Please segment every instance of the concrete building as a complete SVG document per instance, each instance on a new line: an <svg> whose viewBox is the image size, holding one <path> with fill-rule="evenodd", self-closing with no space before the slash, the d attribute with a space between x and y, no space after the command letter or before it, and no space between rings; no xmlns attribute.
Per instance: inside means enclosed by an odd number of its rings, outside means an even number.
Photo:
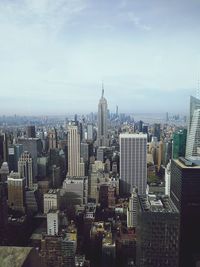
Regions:
<svg viewBox="0 0 200 267"><path fill-rule="evenodd" d="M120 193L123 194L131 194L133 187L137 188L139 194L145 195L147 186L147 134L130 134L126 133L124 134L120 134L120 177L121 181L120 188L121 186Z"/></svg>
<svg viewBox="0 0 200 267"><path fill-rule="evenodd" d="M8 204L9 208L13 209L13 210L22 212L23 214L25 211L25 178L21 178L19 173L11 172L9 176L8 177L7 184L8 182Z"/></svg>
<svg viewBox="0 0 200 267"><path fill-rule="evenodd" d="M50 210L47 214L47 234L51 236L52 235L58 235L59 231L59 211L57 210Z"/></svg>
<svg viewBox="0 0 200 267"><path fill-rule="evenodd" d="M70 198L71 201L76 204L87 204L88 196L88 178L87 176L83 177L69 177L67 176L63 183L63 189L65 193L66 197Z"/></svg>
<svg viewBox="0 0 200 267"><path fill-rule="evenodd" d="M20 174L21 179L23 176L25 179L25 184L26 188L32 189L33 187L33 161L31 156L29 152L25 151L21 156L19 159L18 164L18 171Z"/></svg>
<svg viewBox="0 0 200 267"><path fill-rule="evenodd" d="M60 190L58 189L50 189L47 194L46 192L44 195L44 214L46 214L51 210L55 210L53 209L57 210L59 209L60 201Z"/></svg>

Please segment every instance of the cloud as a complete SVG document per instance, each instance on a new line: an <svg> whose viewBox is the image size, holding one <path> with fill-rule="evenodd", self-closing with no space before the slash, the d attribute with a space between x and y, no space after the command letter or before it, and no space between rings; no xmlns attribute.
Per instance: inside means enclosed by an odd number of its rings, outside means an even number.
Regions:
<svg viewBox="0 0 200 267"><path fill-rule="evenodd" d="M136 27L139 29L145 30L146 31L150 31L151 29L152 28L148 25L144 24L142 20L137 16L135 16L135 14L131 12L128 12L126 15L127 19L129 22L133 22L133 23L135 26Z"/></svg>

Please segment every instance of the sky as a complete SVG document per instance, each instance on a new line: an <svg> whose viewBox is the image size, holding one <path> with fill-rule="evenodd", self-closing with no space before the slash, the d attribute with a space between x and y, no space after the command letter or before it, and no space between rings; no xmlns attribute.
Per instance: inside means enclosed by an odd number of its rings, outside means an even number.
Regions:
<svg viewBox="0 0 200 267"><path fill-rule="evenodd" d="M39 115L62 115L68 113L78 113L95 112L101 95L102 82L103 82L110 111L115 111L115 105L119 105L119 112L140 113L156 113L164 112L187 113L189 108L189 98L191 94L196 95L200 73L200 0L55 0L0 0L0 114Z"/></svg>

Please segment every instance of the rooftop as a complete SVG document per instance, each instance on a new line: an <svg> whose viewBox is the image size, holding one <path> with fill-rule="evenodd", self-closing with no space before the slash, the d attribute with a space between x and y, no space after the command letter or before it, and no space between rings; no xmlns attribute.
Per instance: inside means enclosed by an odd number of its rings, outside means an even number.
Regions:
<svg viewBox="0 0 200 267"><path fill-rule="evenodd" d="M155 195L151 194L150 196L150 194L147 196L139 196L139 200L141 208L143 212L152 212L169 213L176 213L178 212L176 208L170 199L171 198L165 197L167 196L161 197L159 197Z"/></svg>
<svg viewBox="0 0 200 267"><path fill-rule="evenodd" d="M177 164L183 168L195 168L199 169L200 167L200 158L189 158L179 157L179 159L174 160Z"/></svg>
<svg viewBox="0 0 200 267"><path fill-rule="evenodd" d="M29 247L6 247L2 246L1 248L0 246L0 265L4 267L12 267L10 266L17 267L21 267L24 263L29 254L33 248Z"/></svg>

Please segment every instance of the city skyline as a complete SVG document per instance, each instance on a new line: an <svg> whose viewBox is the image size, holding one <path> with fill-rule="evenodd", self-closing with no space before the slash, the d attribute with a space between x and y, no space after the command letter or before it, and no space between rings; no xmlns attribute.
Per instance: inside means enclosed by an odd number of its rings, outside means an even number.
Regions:
<svg viewBox="0 0 200 267"><path fill-rule="evenodd" d="M188 113L184 108L188 106L190 94L195 95L198 86L200 62L199 53L200 38L199 33L199 12L200 4L197 0L187 1L173 0L169 2L155 0L151 2L145 0L139 1L119 0L115 1L67 0L50 1L46 0L22 0L20 1L1 1L0 5L1 21L0 32L1 36L0 49L1 60L0 65L1 73L0 77L1 103L0 112L4 114L32 114L36 115L47 114L65 114L71 112L87 112L96 110L96 104L101 94L101 81L103 80L105 88L105 93L111 111L115 111L115 106L119 104L120 112L164 112L168 111Z"/></svg>

